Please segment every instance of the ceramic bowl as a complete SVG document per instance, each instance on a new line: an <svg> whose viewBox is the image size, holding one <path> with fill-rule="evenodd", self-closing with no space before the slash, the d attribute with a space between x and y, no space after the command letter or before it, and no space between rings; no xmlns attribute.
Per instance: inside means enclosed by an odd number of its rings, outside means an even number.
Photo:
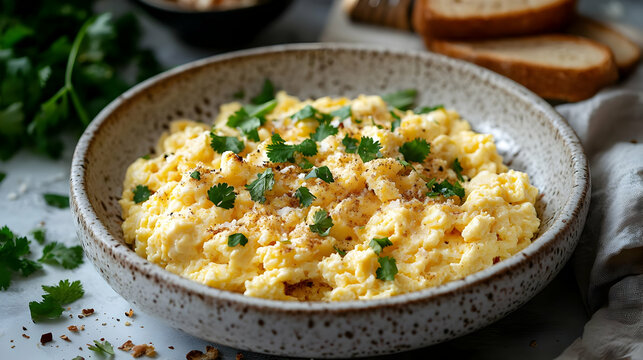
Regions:
<svg viewBox="0 0 643 360"><path fill-rule="evenodd" d="M126 299L146 312L165 319L168 325L209 341L245 350L280 355L333 358L394 353L435 344L473 331L501 318L529 300L555 276L571 255L585 221L589 203L589 182L587 161L575 133L551 106L521 86L505 78L471 64L424 52L401 52L352 45L312 44L270 47L218 56L181 66L142 83L118 98L97 116L80 139L73 158L71 177L72 209L85 253L108 283ZM137 157L152 151L159 137L174 119L182 116L210 123L220 104L233 100L233 94L242 88L249 94L258 92L265 78L270 78L278 87L302 98L335 95L381 94L390 91L409 88L419 89L419 104L441 104L459 111L477 131L493 134L507 165L529 173L532 183L542 191L536 208L542 221L539 232L531 245L516 255L485 270L444 285L386 299L327 303L278 301L254 298L205 286L169 272L137 255L123 242L121 210L118 202L126 169Z"/></svg>

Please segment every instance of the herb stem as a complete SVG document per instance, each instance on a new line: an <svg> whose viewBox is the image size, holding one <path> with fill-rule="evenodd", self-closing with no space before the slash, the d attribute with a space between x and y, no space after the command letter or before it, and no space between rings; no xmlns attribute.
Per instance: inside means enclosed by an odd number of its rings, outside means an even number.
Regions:
<svg viewBox="0 0 643 360"><path fill-rule="evenodd" d="M84 126L88 125L90 121L86 112L81 103L72 83L72 79L73 69L83 40L87 32L88 26L96 19L93 18L86 21L82 26L74 40L70 53L67 60L67 64L65 74L65 83L64 88L69 92L76 111L80 119Z"/></svg>

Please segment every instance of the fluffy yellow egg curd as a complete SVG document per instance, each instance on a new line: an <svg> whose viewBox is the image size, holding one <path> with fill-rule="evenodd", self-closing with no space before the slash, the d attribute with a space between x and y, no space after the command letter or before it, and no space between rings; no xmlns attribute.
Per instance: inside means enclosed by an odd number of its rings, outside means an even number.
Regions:
<svg viewBox="0 0 643 360"><path fill-rule="evenodd" d="M311 301L337 301L383 298L440 285L473 274L511 256L529 245L540 224L534 205L539 192L524 173L507 169L499 155L491 135L475 133L457 112L443 108L401 111L391 107L379 96L360 96L355 99L327 97L302 101L281 91L262 111L236 103L223 104L213 126L186 120L175 120L158 144L156 153L136 160L127 170L121 201L124 237L140 256L176 274L216 288L268 299ZM249 114L241 126L229 121L244 113ZM271 161L279 155L288 159ZM250 120L253 112L260 115Z"/></svg>

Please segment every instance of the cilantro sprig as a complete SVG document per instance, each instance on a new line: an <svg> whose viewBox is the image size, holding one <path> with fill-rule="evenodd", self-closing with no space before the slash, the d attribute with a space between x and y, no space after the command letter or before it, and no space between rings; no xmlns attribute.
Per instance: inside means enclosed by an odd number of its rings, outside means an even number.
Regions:
<svg viewBox="0 0 643 360"><path fill-rule="evenodd" d="M365 164L367 162L383 156L380 152L381 146L379 142L370 137L362 137L359 145L357 149L357 153Z"/></svg>
<svg viewBox="0 0 643 360"><path fill-rule="evenodd" d="M314 224L309 225L310 230L322 236L326 236L329 235L330 229L334 225L332 219L326 210L321 209L316 212L313 216L313 220Z"/></svg>
<svg viewBox="0 0 643 360"><path fill-rule="evenodd" d="M47 193L42 195L47 205L61 209L64 209L69 208L69 197L64 195L55 194L49 193Z"/></svg>
<svg viewBox="0 0 643 360"><path fill-rule="evenodd" d="M399 149L400 153L403 155L405 160L409 162L417 162L422 163L426 158L430 152L430 145L425 139L417 138L411 141L405 142Z"/></svg>
<svg viewBox="0 0 643 360"><path fill-rule="evenodd" d="M307 207L311 205L312 203L316 198L310 191L307 187L299 187L295 192L295 197L297 197L299 201L300 205L300 207Z"/></svg>
<svg viewBox="0 0 643 360"><path fill-rule="evenodd" d="M446 198L457 196L461 199L465 197L465 190L457 180L452 184L446 179L441 182L437 182L436 179L432 179L426 183L428 189L427 196L432 197L443 196Z"/></svg>
<svg viewBox="0 0 643 360"><path fill-rule="evenodd" d="M378 259L379 267L376 271L376 278L381 280L388 281L394 281L395 276L398 272L398 269L396 265L396 260L392 257L380 257Z"/></svg>
<svg viewBox="0 0 643 360"><path fill-rule="evenodd" d="M12 272L20 272L22 276L26 277L43 267L40 264L26 257L31 253L29 245L30 241L25 237L18 237L5 225L0 231L0 290L4 290L8 289L11 283Z"/></svg>
<svg viewBox="0 0 643 360"><path fill-rule="evenodd" d="M347 105L342 107L331 112L330 115L334 117L338 117L340 121L342 121L348 118L352 117L352 112L351 105Z"/></svg>
<svg viewBox="0 0 643 360"><path fill-rule="evenodd" d="M333 116L322 112L310 105L307 105L292 115L291 118L296 121L300 121L308 119L314 119L321 123L325 123L332 120Z"/></svg>
<svg viewBox="0 0 643 360"><path fill-rule="evenodd" d="M285 141L280 135L275 133L271 136L272 143L267 146L267 155L270 161L277 163L282 162L294 162L296 153L300 153L304 156L313 156L317 154L317 144L311 139L305 139L302 143L294 145L289 145L285 144Z"/></svg>
<svg viewBox="0 0 643 360"><path fill-rule="evenodd" d="M353 138L346 134L342 140L342 144L344 145L346 154L347 153L356 153L358 148L359 140Z"/></svg>
<svg viewBox="0 0 643 360"><path fill-rule="evenodd" d="M381 238L374 238L370 241L369 245L374 251L378 256L381 252L382 252L383 248L389 246L393 245L394 244L390 241L388 237L385 237Z"/></svg>
<svg viewBox="0 0 643 360"><path fill-rule="evenodd" d="M48 244L44 247L42 257L37 261L48 264L61 266L66 269L74 269L83 263L83 252L82 247L78 245L70 247L68 247L63 244L54 242Z"/></svg>
<svg viewBox="0 0 643 360"><path fill-rule="evenodd" d="M329 136L336 135L338 132L338 128L333 126L328 123L321 123L317 128L315 132L310 135L311 139L317 142L321 142L322 141Z"/></svg>
<svg viewBox="0 0 643 360"><path fill-rule="evenodd" d="M237 128L249 139L257 142L259 141L258 128L266 122L265 116L273 110L277 105L277 101L273 99L261 104L255 106L251 105L247 105L241 108L228 118L226 125L233 128Z"/></svg>
<svg viewBox="0 0 643 360"><path fill-rule="evenodd" d="M245 147L244 143L235 137L223 136L219 136L211 132L210 134L211 140L210 145L213 150L221 154L222 154L226 151L231 151L237 154L241 153Z"/></svg>
<svg viewBox="0 0 643 360"><path fill-rule="evenodd" d="M234 191L234 187L230 186L226 183L221 183L211 187L207 192L208 198L216 206L220 207L224 209L230 209L234 207L234 203L236 198L236 195Z"/></svg>
<svg viewBox="0 0 643 360"><path fill-rule="evenodd" d="M262 204L266 202L265 192L272 190L275 182L274 179L274 174L273 170L269 168L262 173L258 175L257 179L251 183L245 186L245 187L249 192L253 201L258 202Z"/></svg>
<svg viewBox="0 0 643 360"><path fill-rule="evenodd" d="M327 166L321 166L323 167L315 168L306 175L304 179L318 178L322 180L327 183L331 183L334 182L334 178L330 170Z"/></svg>
<svg viewBox="0 0 643 360"><path fill-rule="evenodd" d="M402 110L406 110L412 107L415 101L417 94L417 90L413 89L405 89L407 90L402 90L382 95L382 99L390 106Z"/></svg>
<svg viewBox="0 0 643 360"><path fill-rule="evenodd" d="M100 355L114 355L115 353L113 347L109 341L105 340L102 342L96 341L98 340L93 340L94 344L89 346L88 345L88 349L95 352Z"/></svg>
<svg viewBox="0 0 643 360"><path fill-rule="evenodd" d="M263 104L274 99L275 97L274 95L275 91L274 86L270 79L265 79L262 88L261 92L256 96L251 99L251 102L256 105Z"/></svg>
<svg viewBox="0 0 643 360"><path fill-rule="evenodd" d="M43 319L54 319L59 318L63 311L63 306L72 303L80 298L84 295L84 291L80 281L69 282L69 280L62 280L55 286L42 286L42 288L46 294L42 295L42 299L40 302L34 301L30 301L29 306L32 320L36 322Z"/></svg>

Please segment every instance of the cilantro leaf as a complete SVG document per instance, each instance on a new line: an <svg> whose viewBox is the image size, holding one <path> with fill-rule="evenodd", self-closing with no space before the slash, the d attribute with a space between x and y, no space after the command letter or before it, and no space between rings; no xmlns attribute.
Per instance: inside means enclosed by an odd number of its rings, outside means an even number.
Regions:
<svg viewBox="0 0 643 360"><path fill-rule="evenodd" d="M298 164L299 167L305 170L310 169L314 167L314 166L315 165L308 160L309 159L303 158Z"/></svg>
<svg viewBox="0 0 643 360"><path fill-rule="evenodd" d="M393 243L389 240L388 236L383 238L374 238L370 241L369 245L374 251L377 255L379 255L383 249L385 247L393 245Z"/></svg>
<svg viewBox="0 0 643 360"><path fill-rule="evenodd" d="M256 106L251 105L247 105L241 108L228 118L226 125L233 128L238 128L248 138L254 141L259 142L259 138L257 129L266 122L264 116L274 109L277 104L277 100L271 100L267 102Z"/></svg>
<svg viewBox="0 0 643 360"><path fill-rule="evenodd" d="M376 278L382 280L389 281L393 281L395 276L398 272L396 264L396 260L392 257L382 257L377 259L380 266L376 271Z"/></svg>
<svg viewBox="0 0 643 360"><path fill-rule="evenodd" d="M406 89L383 95L382 98L389 106L402 110L406 110L410 108L413 104L417 95L417 91L414 89Z"/></svg>
<svg viewBox="0 0 643 360"><path fill-rule="evenodd" d="M357 152L359 140L352 138L347 134L346 134L344 138L342 140L342 144L344 145L346 154L347 153L355 153Z"/></svg>
<svg viewBox="0 0 643 360"><path fill-rule="evenodd" d="M314 225L309 225L310 231L317 233L322 236L329 236L330 228L334 225L331 217L329 216L327 211L322 209L323 210L319 210L314 214L313 219Z"/></svg>
<svg viewBox="0 0 643 360"><path fill-rule="evenodd" d="M346 254L347 252L339 248L335 245L334 247L333 245L334 250L343 258Z"/></svg>
<svg viewBox="0 0 643 360"><path fill-rule="evenodd" d="M330 136L335 135L338 133L338 128L333 126L328 123L321 123L317 128L315 132L316 133L311 134L311 138L315 141L319 142L323 141L326 137Z"/></svg>
<svg viewBox="0 0 643 360"><path fill-rule="evenodd" d="M35 322L44 319L54 319L59 318L64 310L62 306L73 302L84 296L84 291L80 281L75 281L71 283L67 280L61 280L57 286L41 286L46 293L47 294L42 295L42 302L33 301L29 302L29 307L32 319Z"/></svg>
<svg viewBox="0 0 643 360"><path fill-rule="evenodd" d="M33 230L32 230L31 234L38 243L42 245L43 244L46 242L46 234L45 229L41 228L37 228Z"/></svg>
<svg viewBox="0 0 643 360"><path fill-rule="evenodd" d="M409 142L405 142L399 149L400 153L404 156L405 160L409 162L417 162L422 163L426 158L430 152L430 145L425 139L417 138Z"/></svg>
<svg viewBox="0 0 643 360"><path fill-rule="evenodd" d="M258 175L257 179L251 183L245 186L245 187L249 192L253 201L263 204L266 200L265 196L265 192L272 190L275 182L273 170L269 168L262 173Z"/></svg>
<svg viewBox="0 0 643 360"><path fill-rule="evenodd" d="M294 162L294 156L296 152L298 152L305 156L313 156L317 154L317 144L311 139L306 139L301 143L297 145L289 145L285 144L285 140L277 134L273 134L271 138L273 142L267 146L267 157L273 162Z"/></svg>
<svg viewBox="0 0 643 360"><path fill-rule="evenodd" d="M457 157L455 159L452 164L452 167L454 171L456 174L458 180L460 181L464 181L462 174L463 169Z"/></svg>
<svg viewBox="0 0 643 360"><path fill-rule="evenodd" d="M47 193L48 194L43 194L43 197L47 205L61 209L69 208L69 197L67 196L55 194Z"/></svg>
<svg viewBox="0 0 643 360"><path fill-rule="evenodd" d="M327 166L321 166L323 167L315 168L310 172L306 175L304 179L317 178L318 178L326 182L326 183L330 183L334 182L334 179L332 174L330 170Z"/></svg>
<svg viewBox="0 0 643 360"><path fill-rule="evenodd" d="M444 109L444 106L442 105L437 105L435 106L428 107L426 106L422 106L416 107L413 111L414 113L419 114L424 114L429 113L436 110L440 109Z"/></svg>
<svg viewBox="0 0 643 360"><path fill-rule="evenodd" d="M88 346L88 349L97 353L97 354L104 355L106 354L111 355L115 355L114 350L112 345L106 339L104 342L100 342L96 340L93 340L93 341L95 345L92 345Z"/></svg>
<svg viewBox="0 0 643 360"><path fill-rule="evenodd" d="M236 233L231 235L228 237L228 243L227 243L229 247L233 247L239 245L244 246L247 244L248 240L245 235L244 235L240 233Z"/></svg>
<svg viewBox="0 0 643 360"><path fill-rule="evenodd" d="M251 99L252 104L260 104L265 103L275 98L274 95L275 89L274 91L274 86L270 80L265 78L264 83L261 92L256 96Z"/></svg>
<svg viewBox="0 0 643 360"><path fill-rule="evenodd" d="M67 247L63 244L53 242L45 246L42 257L37 261L44 263L61 266L66 269L74 269L83 263L83 251L81 246L77 246Z"/></svg>
<svg viewBox="0 0 643 360"><path fill-rule="evenodd" d="M300 204L300 207L307 207L311 205L312 203L316 198L309 190L308 188L304 187L300 187L295 191L295 195L298 199Z"/></svg>
<svg viewBox="0 0 643 360"><path fill-rule="evenodd" d="M6 173L2 172L0 172L0 184L6 177Z"/></svg>
<svg viewBox="0 0 643 360"><path fill-rule="evenodd" d="M148 200L151 195L151 191L150 190L147 186L143 185L137 185L133 190L132 188L133 194L133 201L137 204L141 203Z"/></svg>
<svg viewBox="0 0 643 360"><path fill-rule="evenodd" d="M200 180L201 179L201 175L199 171L198 170L194 170L190 175L191 178L196 180Z"/></svg>
<svg viewBox="0 0 643 360"><path fill-rule="evenodd" d="M299 121L311 118L315 118L317 111L315 108L310 105L307 105L292 115L292 119L296 121Z"/></svg>
<svg viewBox="0 0 643 360"><path fill-rule="evenodd" d="M392 123L391 130L391 132L393 132L398 128L401 126L401 119L394 111L390 111L391 116L395 119L394 120Z"/></svg>
<svg viewBox="0 0 643 360"><path fill-rule="evenodd" d="M465 195L465 190L457 180L453 185L447 179L439 183L433 179L426 183L427 187L429 191L426 196L432 197L436 197L441 195L447 198L457 196L462 199Z"/></svg>
<svg viewBox="0 0 643 360"><path fill-rule="evenodd" d="M24 276L28 276L34 272L42 268L40 264L27 258L30 253L29 242L26 237L17 237L8 227L4 226L0 231L0 290L4 290L8 289L11 283L12 272L19 272Z"/></svg>
<svg viewBox="0 0 643 360"><path fill-rule="evenodd" d="M237 154L241 153L245 146L243 142L239 140L235 137L221 136L215 135L214 133L210 133L211 139L210 145L214 151L222 154L226 151L231 151Z"/></svg>
<svg viewBox="0 0 643 360"><path fill-rule="evenodd" d="M278 104L277 100L270 100L266 102L253 105L246 105L242 108L247 112L248 116L262 118L262 125L265 121L264 116L270 113Z"/></svg>
<svg viewBox="0 0 643 360"><path fill-rule="evenodd" d="M36 322L43 319L56 319L60 317L64 309L61 304L54 299L49 297L43 297L43 300L39 302L35 301L29 302L29 307L32 320Z"/></svg>
<svg viewBox="0 0 643 360"><path fill-rule="evenodd" d="M373 160L382 156L380 152L381 146L379 142L380 141L376 141L369 137L362 137L357 151L358 154L364 163Z"/></svg>
<svg viewBox="0 0 643 360"><path fill-rule="evenodd" d="M234 187L230 186L226 183L220 183L220 184L212 186L207 192L209 200L219 207L226 209L230 209L234 207L234 203L236 198L236 194L234 192Z"/></svg>
<svg viewBox="0 0 643 360"><path fill-rule="evenodd" d="M339 119L343 121L344 119L352 117L352 112L351 105L347 105L342 107L331 112L330 115L334 117L338 117Z"/></svg>

